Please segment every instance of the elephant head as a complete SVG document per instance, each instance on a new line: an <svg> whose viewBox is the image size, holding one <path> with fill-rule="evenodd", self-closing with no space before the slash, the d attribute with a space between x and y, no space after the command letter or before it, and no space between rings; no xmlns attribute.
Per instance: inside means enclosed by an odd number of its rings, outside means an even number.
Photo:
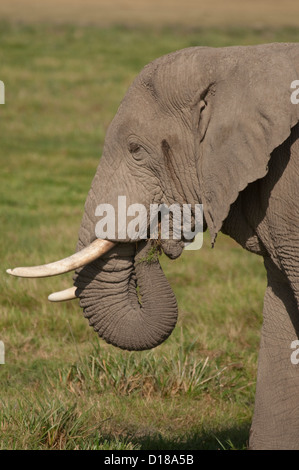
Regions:
<svg viewBox="0 0 299 470"><path fill-rule="evenodd" d="M62 300L73 296L78 297L91 326L109 343L124 349L135 350L149 349L158 345L170 335L177 321L177 306L175 298L152 249L152 241L130 237L124 225L105 241L97 238L98 205L108 204L115 208L115 219L121 220L118 196L126 197L127 206L137 203L149 208L151 204L203 204L204 216L211 235L212 244L240 193L252 182L264 177L268 170L268 164L272 151L286 140L299 118L299 108L291 103L291 84L298 75L299 46L290 44L222 48L195 47L179 51L159 58L144 68L130 87L107 132L102 156L87 198L77 246L77 253L66 259L46 266L9 270L10 274L31 277L57 274L75 269L74 288L71 292L53 294L49 300ZM171 259L181 255L185 239L161 240L160 247ZM146 218L146 232L150 222Z"/></svg>

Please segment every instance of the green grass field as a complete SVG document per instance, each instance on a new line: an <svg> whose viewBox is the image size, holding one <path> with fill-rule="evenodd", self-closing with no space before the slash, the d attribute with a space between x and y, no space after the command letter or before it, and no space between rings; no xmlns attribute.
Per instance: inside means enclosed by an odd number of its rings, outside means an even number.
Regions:
<svg viewBox="0 0 299 470"><path fill-rule="evenodd" d="M144 65L155 58L177 49L197 45L219 46L284 41L299 42L299 31L295 29L195 29L184 27L151 29L121 27L99 28L95 27L24 25L0 23L0 79L6 84L6 104L0 106L1 212L1 278L0 340L5 343L5 364L0 366L0 449L245 449L253 410L259 336L266 279L261 259L244 251L228 238L220 235L214 249L210 249L208 233L203 248L196 252L186 252L172 263L162 255L162 263L179 302L179 321L172 336L156 350L139 353L122 352L100 341L88 325L76 301L63 304L49 304L47 294L71 286L71 274L49 279L29 280L12 278L5 274L5 268L49 262L74 252L86 196L100 156L106 130L129 84Z"/></svg>

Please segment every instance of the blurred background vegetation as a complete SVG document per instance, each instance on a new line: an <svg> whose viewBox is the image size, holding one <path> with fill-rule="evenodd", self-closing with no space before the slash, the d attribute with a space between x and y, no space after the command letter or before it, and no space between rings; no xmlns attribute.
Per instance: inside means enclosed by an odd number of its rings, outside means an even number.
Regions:
<svg viewBox="0 0 299 470"><path fill-rule="evenodd" d="M221 235L212 251L207 233L203 248L197 252L185 252L180 259L171 262L163 256L161 261L179 302L179 322L172 336L155 350L141 353L120 351L98 339L83 317L77 301L64 304L48 304L47 294L71 286L71 274L56 278L33 280L11 278L4 272L7 267L40 264L67 256L74 251L86 196L100 157L106 131L128 86L144 65L159 56L178 49L197 45L220 46L299 41L299 4L295 1L262 0L258 1L179 0L68 0L0 0L0 78L6 85L6 104L0 106L0 169L1 258L0 339L5 343L5 364L0 366L0 449L245 449L253 410L259 338L266 281L262 260L244 251L228 238Z"/></svg>

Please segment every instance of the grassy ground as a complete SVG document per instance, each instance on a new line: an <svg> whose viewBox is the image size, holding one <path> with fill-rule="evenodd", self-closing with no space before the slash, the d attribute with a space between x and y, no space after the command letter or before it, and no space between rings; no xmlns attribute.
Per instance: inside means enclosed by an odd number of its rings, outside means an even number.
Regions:
<svg viewBox="0 0 299 470"><path fill-rule="evenodd" d="M76 301L54 305L47 302L47 294L70 286L71 274L56 278L33 280L11 278L5 274L5 268L47 262L70 254L74 250L85 199L100 156L106 130L128 86L141 67L156 57L173 50L194 45L213 46L299 40L299 30L289 28L256 30L167 28L158 30L117 27L102 29L93 27L21 25L2 23L0 27L0 78L6 84L6 104L0 107L0 142L1 260L0 339L5 343L6 365L0 365L0 449L190 449L245 448L253 410L257 356L263 297L266 281L261 259L247 253L226 237L220 236L215 248L211 250L207 235L203 248L197 252L187 252L173 263L162 256L162 263L178 299L180 312L178 325L170 338L154 351L139 353L122 352L102 342L89 327Z"/></svg>

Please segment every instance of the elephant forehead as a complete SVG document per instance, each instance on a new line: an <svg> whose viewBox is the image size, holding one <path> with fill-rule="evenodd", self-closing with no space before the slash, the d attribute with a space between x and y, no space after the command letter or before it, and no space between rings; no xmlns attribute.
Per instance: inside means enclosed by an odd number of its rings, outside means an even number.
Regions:
<svg viewBox="0 0 299 470"><path fill-rule="evenodd" d="M146 92L142 93L136 90L127 94L112 122L107 133L108 140L112 140L119 143L123 143L122 139L127 139L129 135L134 134L140 136L148 132L152 133L159 128L159 123L162 119L163 111L156 101Z"/></svg>
<svg viewBox="0 0 299 470"><path fill-rule="evenodd" d="M144 90L147 90L148 94L153 97L154 100L157 100L157 96L158 96L154 81L155 73L158 67L158 65L161 61L161 59L160 59L144 67L144 68L140 73L137 80L141 86Z"/></svg>
<svg viewBox="0 0 299 470"><path fill-rule="evenodd" d="M123 115L128 119L128 114L133 117L139 116L141 114L146 112L150 115L155 112L158 106L158 103L155 95L152 91L152 85L146 87L137 79L133 84L128 90L118 110L118 115Z"/></svg>

